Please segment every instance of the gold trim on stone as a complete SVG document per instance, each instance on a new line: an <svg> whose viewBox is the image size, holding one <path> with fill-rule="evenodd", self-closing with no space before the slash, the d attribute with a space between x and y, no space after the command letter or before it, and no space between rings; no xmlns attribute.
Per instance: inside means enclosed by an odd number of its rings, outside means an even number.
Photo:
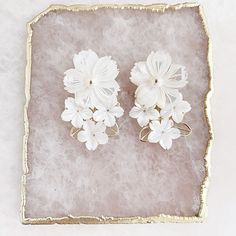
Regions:
<svg viewBox="0 0 236 236"><path fill-rule="evenodd" d="M209 155L212 144L212 137L213 139L210 111L210 98L212 90L212 73L211 50L211 44L204 14L201 5L197 3L182 3L180 4L171 5L165 4L141 5L126 4L122 5L105 4L99 5L74 5L70 6L60 5L52 5L44 11L35 17L27 25L28 34L27 43L27 61L25 73L25 93L26 101L24 107L24 121L25 133L23 139L23 173L21 183L21 220L23 224L52 224L56 223L61 224L95 224L138 223L177 222L189 223L194 222L202 222L206 217L206 210L207 206L206 201L206 197L209 179L209 170L210 168ZM148 10L155 12L164 12L167 10L178 10L184 8L197 8L206 34L208 38L208 55L207 59L209 74L208 73L209 85L209 90L205 97L204 108L206 118L209 130L209 139L207 144L204 158L205 176L201 186L200 201L200 208L198 214L194 216L181 216L160 214L156 216L144 217L140 216L128 217L108 217L102 216L98 217L92 216L75 216L69 215L58 218L53 217L35 218L28 218L25 216L26 194L26 180L29 170L27 162L27 143L29 135L29 122L27 113L30 99L30 83L31 77L32 55L32 25L36 23L44 16L50 12L59 10L74 11L94 11L102 8L119 9L125 9Z"/></svg>

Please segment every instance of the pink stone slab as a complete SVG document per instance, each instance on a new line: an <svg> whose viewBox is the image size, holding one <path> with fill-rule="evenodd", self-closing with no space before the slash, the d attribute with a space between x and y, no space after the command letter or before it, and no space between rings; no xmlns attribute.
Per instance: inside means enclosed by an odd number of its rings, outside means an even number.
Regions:
<svg viewBox="0 0 236 236"><path fill-rule="evenodd" d="M180 9L175 11L155 12L145 10L123 9L99 9L95 11L76 11L58 10L49 12L33 25L32 50L31 97L28 110L29 123L28 156L27 162L29 170L26 180L25 218L64 217L68 215L79 216L111 216L118 217L141 216L155 216L162 214L180 216L195 216L199 215L201 185L205 178L204 157L210 136L204 109L204 100L209 88L209 71L207 60L208 38L204 30L198 7ZM120 71L117 80L121 87L119 98L121 106L125 109L125 115L118 121L120 128L120 136L109 139L108 145L103 145L93 152L86 150L85 145L69 137L70 124L62 121L60 116L64 108L64 99L70 95L64 90L63 81L63 72L72 67L72 59L74 54L87 49L92 49L100 56L111 55L113 59L117 61ZM130 118L128 113L134 103L134 92L136 87L129 81L130 71L136 61L143 61L151 51L164 50L170 53L174 63L185 65L189 74L188 79L189 83L182 91L185 99L190 102L192 109L185 117L185 122L191 126L192 134L187 137L182 137L174 141L171 150L165 151L157 144L142 143L137 139L140 128L135 120Z"/></svg>

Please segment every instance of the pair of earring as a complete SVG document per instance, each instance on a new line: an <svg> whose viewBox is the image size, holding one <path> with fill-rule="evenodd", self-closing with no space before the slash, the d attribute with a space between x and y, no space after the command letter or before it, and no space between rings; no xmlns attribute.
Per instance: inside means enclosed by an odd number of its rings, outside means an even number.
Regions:
<svg viewBox="0 0 236 236"><path fill-rule="evenodd" d="M80 142L84 142L88 150L95 150L99 144L107 144L108 138L119 134L119 129L116 120L124 114L124 110L120 105L117 98L120 87L116 80L119 72L117 64L110 56L99 57L93 50L86 50L74 55L73 60L74 68L66 71L64 79L64 89L75 96L66 98L65 103L65 109L61 115L62 120L72 123L72 127L69 134L73 137L77 137ZM188 101L184 101L179 89L184 87L187 83L187 74L183 66L172 63L170 55L165 52L156 52L151 52L146 61L136 62L131 72L130 81L137 86L135 93L135 105L129 113L130 117L135 118L142 129L139 134L139 139L144 142L159 143L163 149L170 149L172 145L172 140L190 133L190 127L182 122L184 115L192 109Z"/></svg>

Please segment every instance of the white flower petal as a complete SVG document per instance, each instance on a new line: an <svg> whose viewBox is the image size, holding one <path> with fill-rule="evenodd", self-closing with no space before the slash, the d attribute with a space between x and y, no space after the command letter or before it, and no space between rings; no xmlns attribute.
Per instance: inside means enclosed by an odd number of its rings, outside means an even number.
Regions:
<svg viewBox="0 0 236 236"><path fill-rule="evenodd" d="M106 104L109 99L111 99L114 92L114 90L105 89L103 88L95 87L94 90L94 95L91 99L92 101L92 105L93 103L95 107L98 104Z"/></svg>
<svg viewBox="0 0 236 236"><path fill-rule="evenodd" d="M149 72L153 77L157 77L158 75L157 61L156 60L155 53L153 52L151 52L147 58L147 67Z"/></svg>
<svg viewBox="0 0 236 236"><path fill-rule="evenodd" d="M180 93L177 89L169 88L163 86L162 89L165 93L165 94L169 94L168 95L173 97L176 98L180 96ZM172 99L171 99L172 101L174 100Z"/></svg>
<svg viewBox="0 0 236 236"><path fill-rule="evenodd" d="M85 108L83 103L77 104L79 103L76 103L74 98L73 98L70 97L65 100L65 105L66 109L61 115L62 120L67 121L71 121L72 125L77 128L81 128L84 122L83 119L90 119L92 116L92 112L89 108Z"/></svg>
<svg viewBox="0 0 236 236"><path fill-rule="evenodd" d="M142 127L146 126L149 122L149 120L147 116L143 113L141 113L137 119L138 124Z"/></svg>
<svg viewBox="0 0 236 236"><path fill-rule="evenodd" d="M157 120L160 116L159 112L155 109L154 108L155 106L149 108L145 108L145 106L141 106L137 107L136 106L132 108L130 112L130 116L133 118L136 118L140 126L142 127L148 124L150 120ZM137 102L136 105L138 105Z"/></svg>
<svg viewBox="0 0 236 236"><path fill-rule="evenodd" d="M62 120L65 121L71 121L73 118L75 114L74 111L68 110L64 110L62 114L61 115Z"/></svg>
<svg viewBox="0 0 236 236"><path fill-rule="evenodd" d="M129 115L130 117L134 118L138 118L142 113L143 112L142 109L136 106L135 106L130 110Z"/></svg>
<svg viewBox="0 0 236 236"><path fill-rule="evenodd" d="M172 104L169 103L168 105L167 103L163 109L161 109L160 113L161 117L166 118L167 118L171 117L172 113L172 108L173 110Z"/></svg>
<svg viewBox="0 0 236 236"><path fill-rule="evenodd" d="M180 94L175 100L174 102L166 105L161 111L162 116L164 117L168 117L172 116L173 119L176 123L180 123L183 119L185 113L191 110L191 107L189 103L185 101L182 100L182 95Z"/></svg>
<svg viewBox="0 0 236 236"><path fill-rule="evenodd" d="M108 112L107 112L105 117L104 124L109 127L111 127L115 125L116 121L115 117L111 114Z"/></svg>
<svg viewBox="0 0 236 236"><path fill-rule="evenodd" d="M147 61L147 66L149 71L154 77L163 76L168 70L171 64L171 58L169 54L159 51L161 52L153 52L148 56Z"/></svg>
<svg viewBox="0 0 236 236"><path fill-rule="evenodd" d="M115 97L113 100L108 100L106 104L103 104L106 106L98 105L97 104L96 108L99 109L94 112L93 117L95 121L104 121L104 124L109 127L110 127L114 126L116 121L115 118L115 117L119 117L124 114L122 113L124 112L122 108L117 106L113 107L113 105L117 103L117 101Z"/></svg>
<svg viewBox="0 0 236 236"><path fill-rule="evenodd" d="M186 83L187 77L187 73L185 67L181 65L173 64L172 64L169 69L167 73L163 76L167 79L179 81L185 81Z"/></svg>
<svg viewBox="0 0 236 236"><path fill-rule="evenodd" d="M73 118L71 122L73 126L77 128L81 128L82 127L84 122L82 118L79 114L76 114Z"/></svg>
<svg viewBox="0 0 236 236"><path fill-rule="evenodd" d="M86 74L80 72L76 69L70 69L65 72L64 82L65 90L66 90L71 93L75 93L76 91L80 91L84 89L86 84L87 79L87 75L84 75Z"/></svg>
<svg viewBox="0 0 236 236"><path fill-rule="evenodd" d="M68 97L65 101L65 108L72 110L76 110L77 105L74 98L70 97Z"/></svg>
<svg viewBox="0 0 236 236"><path fill-rule="evenodd" d="M76 69L85 73L91 74L92 71L95 65L98 60L98 58L97 54L93 51L89 49L90 50L84 51L79 52L79 54L75 54L73 58L73 62Z"/></svg>
<svg viewBox="0 0 236 236"><path fill-rule="evenodd" d="M118 96L113 95L108 98L110 99L107 99L104 103L96 104L96 106L95 106L98 110L102 110L107 111L105 110L110 110L118 104L117 97Z"/></svg>
<svg viewBox="0 0 236 236"><path fill-rule="evenodd" d="M116 62L113 59L112 61L110 56L106 56L101 58L97 61L97 62L94 68L93 73L93 74L95 78L95 84L97 81L101 82L113 80L116 78L119 72L117 66Z"/></svg>
<svg viewBox="0 0 236 236"><path fill-rule="evenodd" d="M156 99L155 104L156 104L161 108L163 108L165 106L166 102L166 96L162 89L160 88L158 89L156 89Z"/></svg>
<svg viewBox="0 0 236 236"><path fill-rule="evenodd" d="M184 113L180 112L173 112L172 117L175 122L178 123L182 122L184 115Z"/></svg>
<svg viewBox="0 0 236 236"><path fill-rule="evenodd" d="M110 112L111 112L111 114L118 118L122 116L124 113L123 107L122 109L120 106L116 106L112 108Z"/></svg>
<svg viewBox="0 0 236 236"><path fill-rule="evenodd" d="M148 139L149 142L153 142L154 143L159 141L161 146L165 149L170 149L172 145L172 139L176 139L176 138L180 137L180 132L178 129L174 128L172 128L173 124L173 123L171 120L165 119L161 121L161 123L157 121L154 121L150 123L150 127L152 131L150 133Z"/></svg>
<svg viewBox="0 0 236 236"><path fill-rule="evenodd" d="M64 72L65 77L64 78L64 85L67 86L67 82L70 82L72 80L78 80L79 83L79 81L78 77L79 79L81 75L83 75L81 72L74 68L70 69L69 69Z"/></svg>
<svg viewBox="0 0 236 236"><path fill-rule="evenodd" d="M164 87L169 88L173 88L173 89L185 87L184 86L188 83L187 80L180 80L170 79L166 79L164 85Z"/></svg>
<svg viewBox="0 0 236 236"><path fill-rule="evenodd" d="M95 131L96 133L100 133L105 132L106 128L106 127L102 122L98 122L95 126Z"/></svg>
<svg viewBox="0 0 236 236"><path fill-rule="evenodd" d="M135 99L135 106L141 109L142 111L143 107L142 104L141 106Z"/></svg>
<svg viewBox="0 0 236 236"><path fill-rule="evenodd" d="M84 130L86 130L87 133L91 133L94 128L95 124L95 122L91 120L86 120L88 121L84 122L83 126Z"/></svg>
<svg viewBox="0 0 236 236"><path fill-rule="evenodd" d="M100 144L104 144L108 143L108 135L105 133L97 133L96 136L97 142Z"/></svg>
<svg viewBox="0 0 236 236"><path fill-rule="evenodd" d="M160 137L161 137L159 132L151 131L148 136L148 141L152 143L158 143L160 141Z"/></svg>
<svg viewBox="0 0 236 236"><path fill-rule="evenodd" d="M159 68L158 72L159 76L163 76L166 72L167 73L171 65L172 60L171 59L170 55L168 53L162 52L158 52L156 53L157 55L157 59L158 57L157 63L159 64Z"/></svg>
<svg viewBox="0 0 236 236"><path fill-rule="evenodd" d="M157 130L161 131L161 125L159 121L152 121L149 126L150 126L150 129L154 131L159 131Z"/></svg>
<svg viewBox="0 0 236 236"><path fill-rule="evenodd" d="M97 148L98 144L97 140L95 140L97 139L93 137L90 139L86 141L88 142L85 143L88 150L95 150Z"/></svg>
<svg viewBox="0 0 236 236"><path fill-rule="evenodd" d="M77 139L81 142L85 142L89 139L88 134L86 131L82 130L83 131L78 132L77 137Z"/></svg>
<svg viewBox="0 0 236 236"><path fill-rule="evenodd" d="M77 136L78 140L79 140L82 142L86 142L86 146L88 150L94 150L97 148L98 144L106 144L104 143L108 142L108 137L106 133L105 135L106 126L101 122L95 123L94 121L90 120L89 120L85 122L83 128L85 129L81 131L80 131Z"/></svg>
<svg viewBox="0 0 236 236"><path fill-rule="evenodd" d="M108 95L112 95L119 91L120 91L120 87L116 80L100 81L100 80L96 82L98 83L95 83L96 87L103 89L105 90L103 92Z"/></svg>
<svg viewBox="0 0 236 236"><path fill-rule="evenodd" d="M85 89L81 91L76 91L75 94L75 100L77 104L85 104L83 105L88 107L90 106L89 101L90 101L89 97L91 93L91 91L87 89Z"/></svg>
<svg viewBox="0 0 236 236"><path fill-rule="evenodd" d="M115 107L118 103L117 98L117 96L112 96L107 102L107 103L103 105L107 107L106 108L110 110Z"/></svg>
<svg viewBox="0 0 236 236"><path fill-rule="evenodd" d="M161 124L161 128L162 130L166 130L170 129L173 125L173 122L167 118L163 119L162 118Z"/></svg>
<svg viewBox="0 0 236 236"><path fill-rule="evenodd" d="M158 98L157 90L154 86L144 84L140 86L136 89L135 95L136 93L136 98L137 102L141 105L143 105L148 108L148 107L152 107L152 106L156 105Z"/></svg>
<svg viewBox="0 0 236 236"><path fill-rule="evenodd" d="M146 112L149 119L150 120L155 120L159 118L160 116L160 114L156 109L152 108L151 109L147 109L147 112Z"/></svg>
<svg viewBox="0 0 236 236"><path fill-rule="evenodd" d="M183 66L181 65L175 64L171 64L169 68L169 69L165 75L167 78L172 78L172 77L176 78L176 76L181 78L182 73L183 69L182 71ZM178 76L176 75L180 74L180 76Z"/></svg>
<svg viewBox="0 0 236 236"><path fill-rule="evenodd" d="M89 109L83 109L81 113L82 118L86 120L92 118L93 116L93 112Z"/></svg>
<svg viewBox="0 0 236 236"><path fill-rule="evenodd" d="M91 88L90 92L87 96L87 103L92 109L92 107L96 107L97 104L105 104L108 98L109 100L111 96L104 93L102 89L97 87L92 87L94 88Z"/></svg>
<svg viewBox="0 0 236 236"><path fill-rule="evenodd" d="M171 128L169 134L172 139L176 139L179 138L181 134L180 135L180 130L176 128Z"/></svg>
<svg viewBox="0 0 236 236"><path fill-rule="evenodd" d="M160 145L164 148L162 149L169 150L171 148L172 144L172 139L167 137L164 137L166 138L162 138L160 141Z"/></svg>
<svg viewBox="0 0 236 236"><path fill-rule="evenodd" d="M180 110L185 113L189 112L191 109L191 108L190 104L186 101L182 101L176 106L178 106L178 110Z"/></svg>
<svg viewBox="0 0 236 236"><path fill-rule="evenodd" d="M140 84L147 83L149 80L150 82L150 77L149 73L147 69L146 62L137 62L131 71L131 76L130 78L131 82L137 86L142 85Z"/></svg>
<svg viewBox="0 0 236 236"><path fill-rule="evenodd" d="M93 119L96 121L104 121L106 113L104 110L96 110L93 114Z"/></svg>
<svg viewBox="0 0 236 236"><path fill-rule="evenodd" d="M98 110L105 111L107 110L107 107L105 105L107 104L103 104L99 103L101 104L96 104L95 108Z"/></svg>

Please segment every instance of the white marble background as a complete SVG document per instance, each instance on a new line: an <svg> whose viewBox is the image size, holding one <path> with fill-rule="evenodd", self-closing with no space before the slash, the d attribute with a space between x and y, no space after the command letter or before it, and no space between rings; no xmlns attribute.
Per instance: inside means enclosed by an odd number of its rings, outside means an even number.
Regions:
<svg viewBox="0 0 236 236"><path fill-rule="evenodd" d="M236 94L234 90L236 86L236 68L235 64L236 44L236 0L200 0L205 9L213 44L214 81L214 93L211 101L214 130L214 142L211 157L211 179L208 197L209 212L207 221L202 224L164 224L142 225L57 225L27 226L21 225L19 217L20 197L21 160L22 146L23 124L24 84L24 72L26 61L25 46L27 34L25 24L50 4L103 3L128 3L128 1L93 1L49 0L34 1L30 0L0 0L0 121L0 236L41 235L48 236L59 235L91 235L123 235L192 235L233 235L235 231L234 225L236 210L236 189L235 185L236 173L235 169L236 161L236 144L235 140L236 126L235 120L236 112ZM129 1L129 3L151 3L155 1ZM176 3L177 1L166 1L161 2Z"/></svg>

